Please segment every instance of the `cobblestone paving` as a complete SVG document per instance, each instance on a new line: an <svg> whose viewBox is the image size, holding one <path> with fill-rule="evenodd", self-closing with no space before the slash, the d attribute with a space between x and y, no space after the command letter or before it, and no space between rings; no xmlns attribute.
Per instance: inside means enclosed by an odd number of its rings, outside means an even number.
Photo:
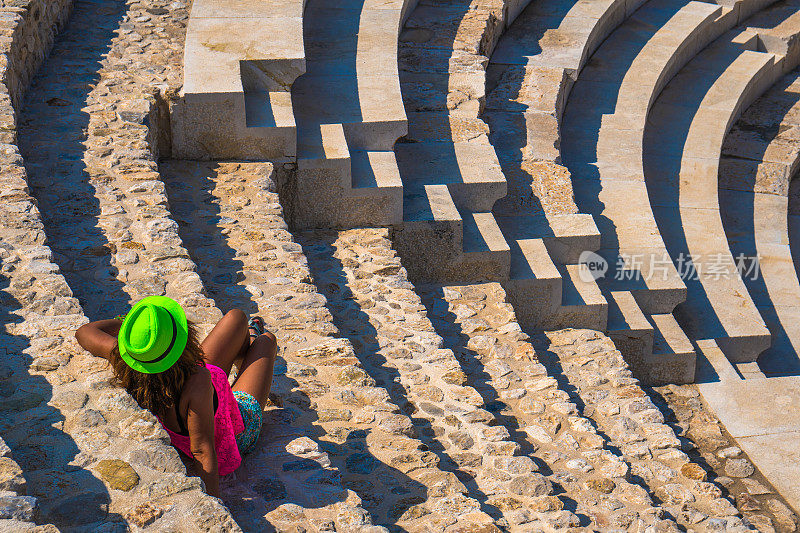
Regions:
<svg viewBox="0 0 800 533"><path fill-rule="evenodd" d="M464 286L429 286L420 288L435 327L456 354L466 373L484 397L487 407L512 430L516 429L533 454L540 458L563 493L562 497L575 501L581 513L592 517L599 526L622 528L641 527L634 509L654 505L645 489L628 481L630 474L629 465L610 449L607 441L581 413L568 392L559 387L559 383L540 362L526 334L521 332L513 310L505 301L505 293L498 283L487 283Z"/></svg>
<svg viewBox="0 0 800 533"><path fill-rule="evenodd" d="M669 385L647 390L648 395L665 416L666 421L684 442L689 441L687 453L692 459L706 467L714 482L725 488L741 513L760 531L767 532L777 531L790 533L797 530L797 517L749 460L719 421L704 404L695 385Z"/></svg>
<svg viewBox="0 0 800 533"><path fill-rule="evenodd" d="M563 390L556 390L572 408L576 407L600 429L603 436L612 435L611 448L620 450L631 469L634 480L652 492L658 502L676 518L686 530L741 530L740 510L758 530L795 531L794 515L767 485L717 421L700 402L698 393L693 386L670 386L642 391L608 339L594 331L566 330L538 337L536 350L547 364L547 371L562 381ZM457 287L428 286L419 288L435 326L449 347L453 348L471 378L482 383L476 386L487 400L487 408L513 427L523 427L532 391L518 388L515 373L519 352L534 353L531 344L515 325L513 310L505 301L505 293L497 283L488 283ZM567 495L580 494L581 485L564 485ZM723 492L736 502L739 511L721 496ZM564 366L580 370L580 378ZM544 433L546 442L552 438L551 433ZM570 378L581 383L576 389ZM589 480L596 486L604 480ZM727 461L732 461L726 473Z"/></svg>
<svg viewBox="0 0 800 533"><path fill-rule="evenodd" d="M237 519L247 531L255 530L257 518L266 510L269 522L289 528L300 516L295 505L284 505L269 513L269 509L287 497L308 499L298 502L310 508L335 500L358 501L357 495L376 522L413 531L461 531L471 528L493 530L491 518L479 510L478 502L464 495L466 488L454 475L439 468L440 458L415 436L414 426L384 387L377 386L373 375L347 340L332 338L338 332L326 307L326 299L315 290L303 251L286 227L276 192L271 165L252 163L201 163L167 162L162 165L171 203L183 237L211 294L222 309L240 308L263 317L268 328L278 335L281 357L273 388L280 407L269 411L259 447L225 488L225 498ZM304 482L290 486L272 474L274 449L281 446L301 457L277 465L277 470L308 472ZM321 466L333 465L350 495L325 488L334 472L321 470ZM352 507L346 514L347 522L358 524L368 516L357 517ZM284 438L306 436L284 446ZM306 519L313 524L313 510L306 510ZM318 520L313 529L324 530ZM336 530L343 526L337 518Z"/></svg>
<svg viewBox="0 0 800 533"><path fill-rule="evenodd" d="M316 283L327 297L335 322L363 356L367 370L380 381L393 384L394 393L432 447L439 445L446 460L490 512L499 517L502 525L534 531L543 527L587 526L602 530L641 530L655 524L658 530L671 530L676 526L663 519L643 489L627 482L628 467L607 449L587 421L576 415L576 409L536 361L531 347L515 341L525 338L507 306L495 317L509 342L497 346L498 358L483 372L463 361L462 354L453 352L435 330L437 311L432 311L432 323L391 247L386 230L366 229L332 233L326 239L319 234L302 237ZM471 427L463 420L453 420L454 409L438 409L434 401L460 396L466 388L471 391L470 403L483 424ZM522 427L484 409L494 407L497 390L510 401L523 404ZM481 444L480 436L501 435L512 456L492 459L483 449L497 449L491 444ZM564 509L556 521L540 518L542 510ZM480 335L472 346L491 347L489 338ZM431 360L445 366L446 373L440 375ZM523 472L505 465L525 465ZM497 382L490 381L488 373L496 374Z"/></svg>
<svg viewBox="0 0 800 533"><path fill-rule="evenodd" d="M0 217L2 272L0 276L0 321L4 325L0 338L3 349L0 432L26 481L25 492L38 500L29 517L40 523L53 522L63 531L124 531L131 525L156 530L175 528L190 531L225 528L238 530L220 501L203 495L198 478L187 478L183 464L152 416L139 408L126 393L110 387L107 364L80 351L72 337L74 330L88 319L60 271L85 257L96 258L95 241L65 248L60 256L44 245L56 226L92 216L84 210L92 202L80 184L81 144L88 140L81 125L82 107L101 75L96 69L118 80L107 85L117 90L125 86L123 72L134 63L124 59L125 39L113 39L111 31L119 21L139 30L134 48L141 51L141 41L158 40L160 45L149 46L148 63L170 43L155 36L158 24L174 23L186 14L183 3L172 2L169 9L158 9L163 17L153 19L140 4L76 2L69 29L59 37L51 57L30 93L31 104L21 115L27 119L38 98L59 109L20 136L43 134L51 128L59 134L36 146L36 155L41 163L61 157L64 163L57 174L59 183L76 183L66 198L75 201L67 207L52 194L36 206L28 194L26 178L35 183L47 167L34 165L27 176L15 144L3 144L0 174L3 178ZM111 276L96 264L79 262L81 271L99 281ZM54 31L53 19L37 11L45 32L26 44L45 42L42 36ZM3 529L54 531L53 527L35 527L21 523L0 524ZM14 143L14 115L9 105L4 123L12 126L4 141ZM81 243L82 231L92 231L91 225L75 224L72 243ZM4 516L20 510L19 502L3 500ZM106 162L110 173L125 161L112 155ZM83 295L85 304L96 309L100 299ZM114 99L100 105L114 116ZM127 89L138 95L137 81L128 81ZM128 128L122 120L112 125L121 133ZM7 64L31 65L22 59ZM41 213L50 216L43 226ZM104 65L97 65L104 53Z"/></svg>
<svg viewBox="0 0 800 533"><path fill-rule="evenodd" d="M599 430L605 434L631 465L633 474L684 527L699 530L737 530L743 527L737 510L730 501L722 496L722 488L707 480L707 472L698 464L691 461L681 448L681 444L671 427L665 424L663 416L639 385L610 339L596 332L573 330L549 335L549 357L544 357L560 375L565 386L572 390L576 402L581 402L583 412L595 422Z"/></svg>
<svg viewBox="0 0 800 533"><path fill-rule="evenodd" d="M19 126L20 145L33 194L37 198L54 257L91 319L106 318L125 311L132 302L152 293L178 298L195 321L208 327L220 317L209 300L201 296L202 286L185 249L181 247L175 223L170 220L163 187L149 142L148 122L154 120L154 90L180 84L182 45L186 4L181 2L134 2L81 0L75 4L75 12L67 31L61 35L48 60L30 88ZM162 4L170 8L162 14Z"/></svg>
<svg viewBox="0 0 800 533"><path fill-rule="evenodd" d="M73 20L30 89L20 134L29 179L43 215L46 235L55 248L55 258L91 318L107 317L126 310L131 303L148 294L166 294L180 301L191 319L207 331L222 314L211 299L204 296L202 283L179 237L177 223L172 220L155 159L160 146L156 95L179 85L186 4L180 2L162 3L77 2ZM262 468L247 472L259 482L252 485L261 492L227 494L230 501L247 504L258 517L248 523L248 531L273 530L282 522L320 529L335 525L338 530L353 531L371 522L353 494L342 491L337 471L327 468L327 455L290 424L278 424L258 452L269 457ZM136 456L149 475L140 486L149 500L194 488L195 511L176 509L172 514L147 502L127 514L128 523L161 530L176 526L191 531L192 520L209 529L239 530L218 500L202 496L198 477L187 478L175 449L152 447L153 453ZM120 414L109 420L81 419L75 427L97 426L125 414L119 430L126 439L164 439L164 432L120 390L107 390L99 398ZM102 427L79 433L77 437L108 454L110 463L99 462L102 476L108 469L113 489L121 472L136 476L129 463L117 459L127 451L122 443L110 443ZM100 362L87 355L77 356L72 381L98 367ZM86 382L78 380L72 387L79 396L69 406L85 419L86 400L79 401ZM300 506L315 498L323 500L335 492L337 506L323 504ZM128 480L120 490L129 490L137 484ZM93 389L108 388L107 374L104 381ZM180 473L172 475L155 471L159 468ZM266 519L264 505L275 512ZM295 501L297 495L308 495L304 501ZM93 508L87 505L82 514L90 514Z"/></svg>

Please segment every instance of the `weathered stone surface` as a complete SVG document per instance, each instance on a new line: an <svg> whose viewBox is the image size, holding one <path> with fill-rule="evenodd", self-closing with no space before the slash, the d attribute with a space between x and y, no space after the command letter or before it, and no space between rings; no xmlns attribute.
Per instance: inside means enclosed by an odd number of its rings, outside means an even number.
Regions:
<svg viewBox="0 0 800 533"><path fill-rule="evenodd" d="M113 459L111 460L102 460L94 467L101 477L112 489L128 491L134 488L139 483L140 477L129 464L119 459Z"/></svg>
<svg viewBox="0 0 800 533"><path fill-rule="evenodd" d="M143 528L149 525L163 515L164 511L165 510L150 503L144 503L138 505L124 514L125 519L139 527Z"/></svg>

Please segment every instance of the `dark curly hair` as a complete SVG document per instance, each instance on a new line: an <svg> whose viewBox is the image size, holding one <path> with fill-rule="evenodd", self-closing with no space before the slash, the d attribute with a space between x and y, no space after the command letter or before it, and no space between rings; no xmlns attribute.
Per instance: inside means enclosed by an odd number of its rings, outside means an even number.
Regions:
<svg viewBox="0 0 800 533"><path fill-rule="evenodd" d="M173 366L161 373L149 374L139 372L128 366L120 356L118 346L112 353L111 364L114 376L114 384L122 387L128 391L138 403L142 407L160 416L164 416L168 410L173 407L188 378L199 370L204 358L195 327L192 323L188 323L188 338L186 347L181 356Z"/></svg>

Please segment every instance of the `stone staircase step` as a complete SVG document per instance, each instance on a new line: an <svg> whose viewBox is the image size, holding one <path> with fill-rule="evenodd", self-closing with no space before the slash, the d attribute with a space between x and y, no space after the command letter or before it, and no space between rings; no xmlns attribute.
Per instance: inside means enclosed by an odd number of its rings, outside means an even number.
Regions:
<svg viewBox="0 0 800 533"><path fill-rule="evenodd" d="M304 30L307 72L291 87L294 116L297 121L298 167L293 186L287 187L292 223L298 228L391 225L402 223L402 187L393 150L394 143L408 132L407 118L403 107L396 62L384 60L397 55L397 36L402 18L408 9L406 0L379 5L361 0L332 6L313 0L305 9Z"/></svg>
<svg viewBox="0 0 800 533"><path fill-rule="evenodd" d="M523 326L527 329L555 329L560 324L586 324L587 328L604 329L606 325L608 304L583 264L572 264L562 265L554 263L543 239L518 239L511 242L511 275L508 281L504 282L511 300Z"/></svg>
<svg viewBox="0 0 800 533"><path fill-rule="evenodd" d="M492 214L458 209L447 185L438 184L412 188L406 185L404 189L404 224L394 231L394 242L412 279L425 280L505 279L508 275L510 258L508 246Z"/></svg>
<svg viewBox="0 0 800 533"><path fill-rule="evenodd" d="M552 329L558 324L573 324L577 327L602 331L606 330L608 304L599 287L584 264L556 265L562 277L562 305L552 320L551 325L544 324L543 329Z"/></svg>
<svg viewBox="0 0 800 533"><path fill-rule="evenodd" d="M511 250L511 258L510 277L505 286L509 298L514 307L517 316L522 326L527 329L536 327L544 322L549 315L552 309L562 302L562 283L561 274L552 260L543 241L539 239L519 239L510 242Z"/></svg>
<svg viewBox="0 0 800 533"><path fill-rule="evenodd" d="M456 205L461 209L477 212L486 212L491 210L495 202L507 194L506 183L492 146L465 142L446 143L436 142L419 142L417 143L399 143L395 149L402 178L407 187L416 187L424 185L446 184Z"/></svg>
<svg viewBox="0 0 800 533"><path fill-rule="evenodd" d="M296 184L296 205L293 220L298 227L349 227L363 225L389 225L397 223L402 219L403 190L394 153L390 151L374 151L350 150L347 144L344 127L340 124L322 124L317 127L301 124L298 131L302 140L298 146L297 170L294 177Z"/></svg>
<svg viewBox="0 0 800 533"><path fill-rule="evenodd" d="M729 245L734 258L749 258L743 266L743 280L772 337L772 344L759 357L757 363L744 363L737 365L738 371L748 379L795 374L800 368L800 337L796 327L798 315L797 300L800 295L800 285L790 249L789 212L790 181L800 163L800 151L793 141L795 127L789 117L798 105L790 87L797 87L798 76L796 71L781 79L771 90L754 102L726 137L719 169L719 206Z"/></svg>
<svg viewBox="0 0 800 533"><path fill-rule="evenodd" d="M542 239L553 261L563 264L574 263L578 262L583 252L588 251L594 251L599 248L601 235L592 216L585 214L552 214L541 216L524 215L504 216L497 216L507 240L522 239Z"/></svg>
<svg viewBox="0 0 800 533"><path fill-rule="evenodd" d="M360 75L357 79L347 74L333 76L319 75L309 72L297 80L293 86L292 99L297 121L311 121L321 124L342 124L349 145L354 149L371 150L390 150L398 138L407 133L407 121L399 95L399 82L396 75ZM383 94L384 90L398 93L396 99Z"/></svg>
<svg viewBox="0 0 800 533"><path fill-rule="evenodd" d="M653 326L641 309L632 293L628 291L610 291L606 296L609 304L608 315L607 334L613 341L622 354L635 375L641 380L649 376L650 368L646 360L653 352L655 334Z"/></svg>
<svg viewBox="0 0 800 533"><path fill-rule="evenodd" d="M392 202L393 206L398 208L402 206L402 183L398 169L395 155L393 151L351 151L352 182L354 192L359 195L368 194L374 194L385 191L390 192L396 197L396 201ZM396 219L401 220L402 212ZM384 225L380 222L375 223L379 225Z"/></svg>
<svg viewBox="0 0 800 533"><path fill-rule="evenodd" d="M289 128L294 130L295 124L290 93L286 92L254 91L245 93L244 104L245 124L246 128Z"/></svg>
<svg viewBox="0 0 800 533"><path fill-rule="evenodd" d="M677 384L694 382L696 365L696 354L692 344L676 320L673 314L655 314L650 317L653 323L655 335L651 366L654 377L649 384L679 383Z"/></svg>
<svg viewBox="0 0 800 533"><path fill-rule="evenodd" d="M402 93L409 120L408 137L394 147L404 187L404 225L395 231L395 243L407 266L412 280L429 280L507 279L509 266L508 246L491 212L495 203L507 195L507 186L497 156L487 137L488 128L480 116L483 107L486 57L491 53L501 34L529 0L520 0L506 5L502 2L478 3L471 7L422 1L410 14L401 33L398 54ZM423 250L419 242L437 243L432 252Z"/></svg>
<svg viewBox="0 0 800 533"><path fill-rule="evenodd" d="M608 334L622 354L636 377L646 385L659 385L667 383L692 383L695 377L696 357L693 346L680 327L672 314L653 314L648 317L642 311L633 295L627 291L612 291L607 297L609 304Z"/></svg>
<svg viewBox="0 0 800 533"><path fill-rule="evenodd" d="M475 262L483 264L495 262L495 277L506 276L510 268L510 249L492 213L483 213L470 212L462 214L463 226L463 250L465 262Z"/></svg>
<svg viewBox="0 0 800 533"><path fill-rule="evenodd" d="M289 92L296 78L305 72L305 58L302 27L304 2L297 0L259 5L243 0L224 2L217 0L194 1L188 23L184 60L184 82L180 98L173 113L173 148L177 156L197 159L231 157L281 159L292 158L295 154L295 124ZM229 120L220 121L218 116L227 116Z"/></svg>

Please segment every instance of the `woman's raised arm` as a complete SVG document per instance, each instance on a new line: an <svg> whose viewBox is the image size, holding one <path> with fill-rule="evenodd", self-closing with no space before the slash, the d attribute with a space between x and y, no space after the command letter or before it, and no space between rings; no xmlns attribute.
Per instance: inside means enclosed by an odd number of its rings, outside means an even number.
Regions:
<svg viewBox="0 0 800 533"><path fill-rule="evenodd" d="M122 323L119 319L106 319L89 323L82 326L76 331L75 335L78 342L83 348L96 356L109 359L112 353L117 346L117 335Z"/></svg>

